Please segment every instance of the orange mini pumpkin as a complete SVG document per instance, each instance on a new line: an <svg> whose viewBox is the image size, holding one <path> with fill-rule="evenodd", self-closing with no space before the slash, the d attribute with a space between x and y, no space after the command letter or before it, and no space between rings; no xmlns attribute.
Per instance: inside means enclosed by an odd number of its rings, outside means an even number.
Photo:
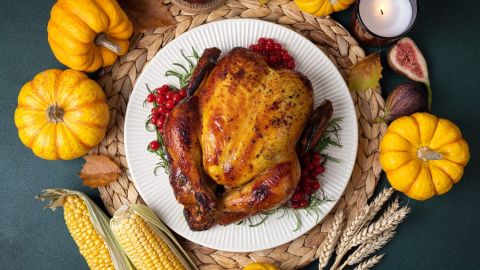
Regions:
<svg viewBox="0 0 480 270"><path fill-rule="evenodd" d="M32 149L35 155L48 160L65 159L73 159L84 155L92 148L100 143L105 134L109 119L109 110L104 92L96 82L88 78L84 73L73 70L62 71L57 69L51 69L40 73L22 87L18 97L18 105L15 112L15 122L20 139L25 146Z"/></svg>
<svg viewBox="0 0 480 270"><path fill-rule="evenodd" d="M127 16L123 11L115 0L59 0L54 5L51 11L51 16L47 26L48 34L48 40L53 53L60 62L73 69L81 71L92 72L102 67L112 65L118 56L126 53L129 45L129 39L132 35L133 27Z"/></svg>
<svg viewBox="0 0 480 270"><path fill-rule="evenodd" d="M428 113L416 113L410 116L401 117L391 123L380 145L380 161L389 181L394 188L417 200L423 200L448 192L462 177L466 165L470 157L468 144L463 138L459 128L449 120L440 118Z"/></svg>
<svg viewBox="0 0 480 270"><path fill-rule="evenodd" d="M351 4L355 2L355 0L295 0L296 5L298 6L301 11L317 16L327 16L334 12L335 12L347 9Z"/></svg>

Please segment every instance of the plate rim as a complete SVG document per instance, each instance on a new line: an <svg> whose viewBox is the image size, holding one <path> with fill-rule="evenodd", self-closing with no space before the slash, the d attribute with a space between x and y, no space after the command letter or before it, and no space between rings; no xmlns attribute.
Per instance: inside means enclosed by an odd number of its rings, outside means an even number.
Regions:
<svg viewBox="0 0 480 270"><path fill-rule="evenodd" d="M312 227L305 231L305 233L295 238L286 240L278 241L281 243L270 244L260 248L244 249L235 248L235 249L222 248L204 243L200 243L188 237L180 230L176 230L167 226L171 230L188 240L194 243L205 247L228 252L254 252L274 248L288 243L297 239L317 226L335 209L343 195L350 181L356 161L358 152L358 121L354 103L345 81L337 68L326 54L314 43L304 36L295 31L284 26L267 21L258 19L246 18L234 18L215 21L200 25L181 34L156 52L154 57L142 68L141 73L137 78L128 100L125 114L124 131L124 151L129 170L134 186L144 201L147 206L149 206L148 200L141 194L143 193L137 184L136 177L131 169L127 139L129 131L127 124L129 116L132 112L131 104L132 100L131 97L134 91L143 79L149 66L155 59L159 57L159 52L169 46L173 46L172 42L177 39L196 32L201 32L203 28L207 28L214 24L234 24L240 21L244 22L249 21L253 23L265 24L274 27L283 28L282 30L288 31L312 45L327 59L326 64L331 66L335 71L336 76L338 76L341 82L348 93L348 103L353 108L354 118L352 130L354 134L353 146L355 159L347 170L348 179L342 188L339 197L333 203L329 210L325 212L325 216L317 221Z"/></svg>

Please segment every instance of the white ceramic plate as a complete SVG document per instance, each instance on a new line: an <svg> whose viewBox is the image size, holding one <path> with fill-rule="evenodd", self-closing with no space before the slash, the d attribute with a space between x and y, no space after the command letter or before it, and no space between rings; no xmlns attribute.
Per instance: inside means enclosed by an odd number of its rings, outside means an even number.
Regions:
<svg viewBox="0 0 480 270"><path fill-rule="evenodd" d="M282 26L258 20L242 19L232 19L207 24L189 31L175 39L162 49L157 54L146 67L137 81L128 104L125 127L125 151L131 174L138 190L145 201L171 229L183 237L201 245L219 250L237 252L248 252L276 247L297 238L311 229L328 214L342 195L351 175L357 152L357 124L353 102L344 81L336 68L319 48L301 35ZM330 155L340 160L341 163L327 162L326 172L320 179L325 195L335 200L319 206L319 220L303 211L299 211L302 224L301 228L293 232L297 219L291 214L280 219L271 216L264 224L253 228L245 225L216 226L209 230L195 233L189 229L184 219L181 205L176 202L166 174L160 169L157 176L154 175L154 169L159 158L146 150L148 143L155 139L155 134L145 130L145 121L150 112L150 106L142 106L148 93L146 85L156 87L167 84L179 85L177 79L164 76L166 70L172 68L172 63L182 61L180 50L190 53L193 46L200 54L205 48L216 47L225 52L237 46L245 47L256 42L259 37L270 37L282 44L296 60L296 69L306 75L312 82L315 95L315 107L327 98L333 102L334 116L343 118L341 125L340 137L342 148L331 148L327 150Z"/></svg>

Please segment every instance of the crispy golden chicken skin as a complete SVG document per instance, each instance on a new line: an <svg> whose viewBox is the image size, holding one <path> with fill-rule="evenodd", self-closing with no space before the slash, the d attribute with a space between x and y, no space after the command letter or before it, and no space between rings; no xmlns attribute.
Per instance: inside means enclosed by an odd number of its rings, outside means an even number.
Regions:
<svg viewBox="0 0 480 270"><path fill-rule="evenodd" d="M184 213L191 230L205 230L216 224L229 224L259 212L275 208L286 202L293 193L300 177L300 167L295 147L313 109L313 92L309 80L300 73L289 70L275 70L270 68L260 55L243 48L234 48L215 64L220 52L214 48L205 50L191 80L189 93L195 93L173 109L166 121L165 132L165 141L170 163L170 181L177 199L185 208Z"/></svg>

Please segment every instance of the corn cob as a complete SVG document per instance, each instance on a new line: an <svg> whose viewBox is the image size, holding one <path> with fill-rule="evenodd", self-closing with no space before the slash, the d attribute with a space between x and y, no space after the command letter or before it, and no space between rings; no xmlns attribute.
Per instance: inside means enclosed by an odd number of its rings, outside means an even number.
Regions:
<svg viewBox="0 0 480 270"><path fill-rule="evenodd" d="M64 218L71 235L78 246L81 254L85 259L90 269L95 270L105 269L108 270L114 270L113 263L110 257L105 240L96 232L90 219L85 202L76 195L68 195L64 203Z"/></svg>
<svg viewBox="0 0 480 270"><path fill-rule="evenodd" d="M110 223L113 233L129 258L137 270L181 269L196 269L195 265L168 230L148 207L141 205L133 205L131 206L123 206L116 211Z"/></svg>
<svg viewBox="0 0 480 270"><path fill-rule="evenodd" d="M85 259L90 269L95 270L128 270L132 269L128 260L113 237L109 228L108 219L104 213L84 194L79 192L61 189L50 189L36 197L42 200L47 199L51 200L50 204L46 206L54 210L58 206L64 206L64 218L69 232L79 248L80 253Z"/></svg>

